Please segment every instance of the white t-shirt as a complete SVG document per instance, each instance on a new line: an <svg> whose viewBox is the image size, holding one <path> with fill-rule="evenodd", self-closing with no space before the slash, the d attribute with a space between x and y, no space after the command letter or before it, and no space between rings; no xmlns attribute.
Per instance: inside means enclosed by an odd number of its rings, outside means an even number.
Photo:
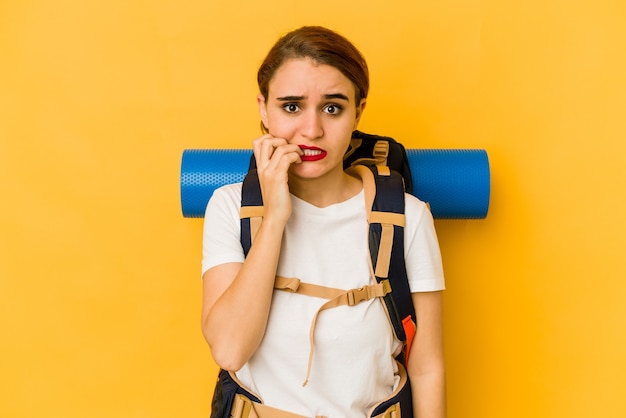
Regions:
<svg viewBox="0 0 626 418"><path fill-rule="evenodd" d="M308 296L275 290L265 336L257 351L236 375L245 386L261 397L265 404L305 416L325 416L335 418L364 417L373 404L389 396L397 382L397 367L393 357L400 344L395 338L381 299L376 298L351 307L342 306L320 312L315 329L312 366L308 384L303 388L310 348L309 331L314 314L326 300ZM363 191L349 200L323 208L316 207L292 195L292 214L285 229L277 275L298 278L304 282L348 290L374 283L369 267L368 230ZM424 203L407 193L406 198L405 257L411 292L432 291L445 289L440 253L431 215ZM245 261L240 241L240 221L241 183L216 189L207 207L204 227L202 272L222 263Z"/></svg>

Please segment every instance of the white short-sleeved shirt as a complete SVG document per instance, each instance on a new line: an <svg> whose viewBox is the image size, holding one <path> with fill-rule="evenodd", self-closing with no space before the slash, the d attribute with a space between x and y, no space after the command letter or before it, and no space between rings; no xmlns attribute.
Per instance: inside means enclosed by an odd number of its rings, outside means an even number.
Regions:
<svg viewBox="0 0 626 418"><path fill-rule="evenodd" d="M314 335L314 352L310 377L307 385L303 387L310 349L309 332L313 315L326 300L275 290L264 339L255 354L236 374L242 383L259 396L268 405L305 416L325 416L333 418L364 417L372 405L388 396L397 382L397 367L393 357L400 345L395 337L381 299L377 298L351 307L343 306L323 311L319 315ZM298 278L302 281L346 290L373 283L369 268L368 229L363 191L346 201L323 208L316 207L292 195L292 214L284 232L277 275ZM406 197L405 258L411 292L444 290L444 279L439 249L431 214L424 203L407 193ZM215 191L207 207L204 227L202 272L224 263L245 261L240 242L240 221L241 183L225 186Z"/></svg>

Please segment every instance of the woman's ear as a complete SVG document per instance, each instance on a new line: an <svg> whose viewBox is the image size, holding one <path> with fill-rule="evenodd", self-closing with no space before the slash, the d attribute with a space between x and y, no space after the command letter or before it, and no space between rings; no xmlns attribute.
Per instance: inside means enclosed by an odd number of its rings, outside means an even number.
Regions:
<svg viewBox="0 0 626 418"><path fill-rule="evenodd" d="M265 98L262 94L258 94L257 97L257 102L261 119L262 124L265 128L267 130L268 123L267 114L267 106Z"/></svg>
<svg viewBox="0 0 626 418"><path fill-rule="evenodd" d="M354 126L354 130L356 130L363 112L366 106L366 100L364 97L357 106L356 109L356 116Z"/></svg>

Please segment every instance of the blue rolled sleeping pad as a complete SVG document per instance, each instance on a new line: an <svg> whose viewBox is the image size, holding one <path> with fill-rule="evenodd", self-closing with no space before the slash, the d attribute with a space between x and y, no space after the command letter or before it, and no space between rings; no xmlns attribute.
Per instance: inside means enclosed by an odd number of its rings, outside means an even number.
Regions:
<svg viewBox="0 0 626 418"><path fill-rule="evenodd" d="M488 156L485 150L475 149L406 149L412 176L413 188L412 194L429 205L434 218L439 219L484 219L488 211L490 196L490 172ZM180 190L183 217L196 218L204 217L206 206L215 189L227 184L241 182L246 175L252 153L251 149L189 149L183 151L181 167Z"/></svg>

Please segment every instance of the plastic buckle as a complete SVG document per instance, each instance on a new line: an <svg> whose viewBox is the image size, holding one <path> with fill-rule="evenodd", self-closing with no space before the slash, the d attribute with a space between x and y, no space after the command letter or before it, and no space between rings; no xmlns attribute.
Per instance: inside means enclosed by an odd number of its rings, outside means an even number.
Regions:
<svg viewBox="0 0 626 418"><path fill-rule="evenodd" d="M382 284L383 290L383 294L386 295L392 291L390 281L387 279L383 279L385 280L382 280L378 283Z"/></svg>
<svg viewBox="0 0 626 418"><path fill-rule="evenodd" d="M251 414L252 410L252 401L243 395L241 394L236 394L233 403L230 413L230 417L235 418L249 418Z"/></svg>
<svg viewBox="0 0 626 418"><path fill-rule="evenodd" d="M389 143L386 141L377 141L374 147L373 152L374 158L378 161L386 161L387 158L389 153Z"/></svg>
<svg viewBox="0 0 626 418"><path fill-rule="evenodd" d="M349 306L353 306L361 302L369 299L368 291L366 287L362 287L357 289L352 289L352 290L348 292L347 297L348 295L348 304Z"/></svg>

